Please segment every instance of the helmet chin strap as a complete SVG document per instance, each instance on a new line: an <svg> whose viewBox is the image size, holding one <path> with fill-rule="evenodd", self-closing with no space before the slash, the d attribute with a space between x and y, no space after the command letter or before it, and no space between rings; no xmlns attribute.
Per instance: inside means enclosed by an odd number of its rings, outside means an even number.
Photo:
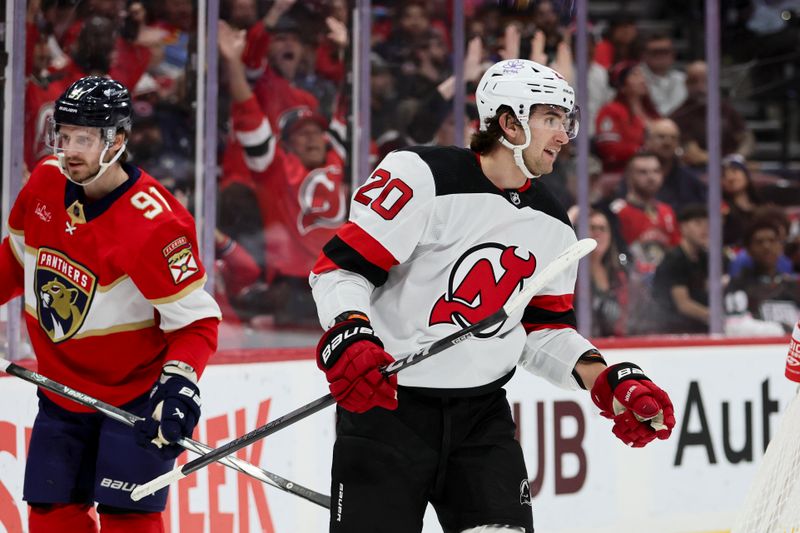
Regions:
<svg viewBox="0 0 800 533"><path fill-rule="evenodd" d="M526 121L519 121L525 134L525 140L524 144L518 145L511 144L505 137L501 137L500 141L502 145L512 150L514 159L516 165L528 179L534 179L540 177L540 175L534 175L528 168L523 159L523 150L527 148L530 144L532 136L528 125Z"/></svg>
<svg viewBox="0 0 800 533"><path fill-rule="evenodd" d="M81 182L74 181L67 171L66 166L64 161L65 157L63 153L56 153L57 159L61 173L72 183L82 187L86 187L98 179L112 165L120 158L125 149L127 143L123 142L122 146L111 160L107 162L103 161L106 154L111 145L112 144L107 142L99 157L99 170L95 175Z"/></svg>

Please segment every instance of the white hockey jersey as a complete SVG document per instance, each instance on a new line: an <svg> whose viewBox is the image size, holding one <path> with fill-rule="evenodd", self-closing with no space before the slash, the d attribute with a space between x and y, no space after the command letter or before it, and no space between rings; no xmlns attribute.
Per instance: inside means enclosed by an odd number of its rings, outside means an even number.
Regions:
<svg viewBox="0 0 800 533"><path fill-rule="evenodd" d="M337 315L348 310L366 311L387 352L399 358L490 315L521 291L524 285L577 238L565 212L541 182L533 180L518 190L500 190L482 173L477 153L453 147L416 147L389 153L368 181L353 196L350 219L326 246L310 276L322 326L329 327ZM571 373L579 356L594 347L576 331L573 298L577 264L566 271L531 300L527 308L516 311L504 322L397 374L400 386L445 389L447 394L478 394L502 386L511 376L517 363L563 388L578 387Z"/></svg>

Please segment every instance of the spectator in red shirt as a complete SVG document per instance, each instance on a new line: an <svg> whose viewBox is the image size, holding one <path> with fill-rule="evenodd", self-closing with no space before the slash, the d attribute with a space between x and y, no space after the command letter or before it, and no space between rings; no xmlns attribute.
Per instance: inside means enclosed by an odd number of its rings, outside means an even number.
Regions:
<svg viewBox="0 0 800 533"><path fill-rule="evenodd" d="M628 191L625 199L618 199L611 203L611 210L618 218L621 234L633 257L636 272L643 275L651 275L663 258L665 252L679 243L681 236L673 209L667 204L658 200L657 195L663 183L663 174L658 157L652 153L636 153L628 162L624 175L627 181Z"/></svg>
<svg viewBox="0 0 800 533"><path fill-rule="evenodd" d="M614 66L610 74L610 82L617 92L615 99L601 108L596 119L595 148L603 163L604 172L619 172L624 168L628 160L642 147L645 137L645 128L649 121L660 117L650 97L644 75L638 64L633 62L623 62Z"/></svg>

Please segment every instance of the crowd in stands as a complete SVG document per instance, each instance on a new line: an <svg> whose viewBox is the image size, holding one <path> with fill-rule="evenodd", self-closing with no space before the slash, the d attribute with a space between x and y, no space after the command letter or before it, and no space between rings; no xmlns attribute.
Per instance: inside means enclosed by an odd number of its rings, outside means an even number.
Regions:
<svg viewBox="0 0 800 533"><path fill-rule="evenodd" d="M255 328L318 328L306 276L323 246L346 220L349 199L368 175L351 184L353 93L353 35L352 3L347 0L222 0L217 43L220 60L218 225L215 240L217 255L217 293L228 323ZM593 20L589 54L589 104L580 126L591 133L589 226L598 246L590 259L593 336L706 332L709 322L707 272L708 244L706 113L706 70L701 48L677 53L678 17L672 31L642 31L636 19L621 13L604 20ZM165 2L112 0L29 0L26 40L26 90L25 163L29 170L47 151L44 126L55 97L84 74L110 75L132 89L135 125L128 146L130 158L192 204L196 62L196 3L186 0ZM466 28L463 69L467 102L463 111L464 132L456 132L452 101L457 90L452 66L452 0L373 0L370 62L371 164L392 150L415 144L467 144L478 127L475 103L470 98L484 69L498 59L524 57L553 67L575 85L574 22L568 3L547 0L502 2L465 0ZM726 281L725 308L741 332L745 323L754 331L782 331L795 323L800 303L797 275L800 255L796 228L782 209L761 201L754 178L753 135L734 105L724 98L721 105L722 185ZM576 215L576 170L569 146L563 149L553 174L542 178L572 215ZM787 40L736 25L722 31L748 31L754 45L762 38L775 43L775 54L785 52ZM739 10L723 14L738 21ZM731 57L740 59L744 52L737 47Z"/></svg>

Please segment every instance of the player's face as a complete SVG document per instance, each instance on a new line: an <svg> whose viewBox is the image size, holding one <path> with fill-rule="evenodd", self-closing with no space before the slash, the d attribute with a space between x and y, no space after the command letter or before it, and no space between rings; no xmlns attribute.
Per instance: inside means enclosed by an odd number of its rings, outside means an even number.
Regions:
<svg viewBox="0 0 800 533"><path fill-rule="evenodd" d="M541 175L550 173L562 147L570 142L567 133L567 113L559 108L548 106L536 106L531 115L528 122L532 138L529 146L523 153L523 158L529 170L535 175Z"/></svg>
<svg viewBox="0 0 800 533"><path fill-rule="evenodd" d="M103 151L104 145L100 135L99 129L87 127L61 125L56 136L55 148L57 154L63 154L64 169L72 180L79 183L95 175L99 170L100 155Z"/></svg>

